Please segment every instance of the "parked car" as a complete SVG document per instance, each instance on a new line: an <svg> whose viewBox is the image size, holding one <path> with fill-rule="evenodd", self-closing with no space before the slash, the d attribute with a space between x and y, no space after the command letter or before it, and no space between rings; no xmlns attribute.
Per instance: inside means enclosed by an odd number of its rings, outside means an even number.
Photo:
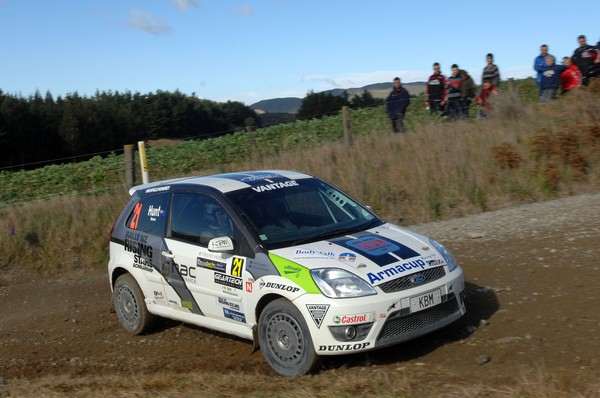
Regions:
<svg viewBox="0 0 600 398"><path fill-rule="evenodd" d="M388 223L341 190L313 176L295 171L269 170L233 173L159 181L130 189L131 199L118 218L110 234L110 256L108 271L116 312L123 327L132 334L147 333L157 317L174 319L252 340L256 349L260 347L268 363L278 372L285 375L305 374L315 369L320 356L353 353L380 348L410 340L448 325L465 314L465 289L463 272L450 252L437 241Z"/></svg>

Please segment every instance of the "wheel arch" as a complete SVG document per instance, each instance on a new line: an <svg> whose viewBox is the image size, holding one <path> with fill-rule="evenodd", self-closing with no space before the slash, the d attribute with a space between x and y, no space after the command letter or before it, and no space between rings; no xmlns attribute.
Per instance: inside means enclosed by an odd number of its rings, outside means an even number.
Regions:
<svg viewBox="0 0 600 398"><path fill-rule="evenodd" d="M112 271L111 278L111 289L114 288L116 281L121 275L125 274L130 273L128 270L122 267L117 267Z"/></svg>
<svg viewBox="0 0 600 398"><path fill-rule="evenodd" d="M257 325L259 320L262 312L267 305L272 302L276 300L281 298L285 299L289 301L285 296L279 294L273 293L269 293L260 298L255 308L255 315L256 323Z"/></svg>

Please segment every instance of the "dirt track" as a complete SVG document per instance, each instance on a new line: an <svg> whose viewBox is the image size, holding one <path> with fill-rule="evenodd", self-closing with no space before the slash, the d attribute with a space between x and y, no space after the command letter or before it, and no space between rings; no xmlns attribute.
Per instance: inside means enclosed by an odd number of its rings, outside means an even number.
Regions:
<svg viewBox="0 0 600 398"><path fill-rule="evenodd" d="M405 371L417 376L425 371L436 386L480 384L490 386L511 385L531 369L540 368L562 375L566 383L584 395L595 396L591 386L600 386L600 327L600 195L591 195L510 209L446 222L423 225L414 228L444 242L454 252L466 273L468 315L450 327L414 341L385 350L328 359L312 382L368 367L392 374ZM15 283L0 285L0 366L0 393L12 390L10 385L50 376L68 375L74 378L88 375L186 373L194 369L209 369L213 372L227 374L267 375L281 385L286 382L270 369L259 352L252 354L251 343L179 323L166 322L153 333L145 336L130 336L119 326L116 315L109 313L111 298L106 275L66 276L50 280L26 279Z"/></svg>

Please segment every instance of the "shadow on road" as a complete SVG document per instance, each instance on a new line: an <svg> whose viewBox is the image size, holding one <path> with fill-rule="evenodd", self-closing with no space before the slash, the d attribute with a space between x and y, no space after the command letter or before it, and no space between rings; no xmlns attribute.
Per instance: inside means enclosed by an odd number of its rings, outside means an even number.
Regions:
<svg viewBox="0 0 600 398"><path fill-rule="evenodd" d="M365 366L373 364L382 364L399 363L420 358L446 344L466 339L479 327L481 320L488 320L499 308L499 303L495 294L492 289L486 286L480 286L466 281L465 287L467 295L465 302L467 309L466 314L454 323L442 329L418 338L386 348L357 354L324 357L322 366L327 369L343 367L351 367Z"/></svg>

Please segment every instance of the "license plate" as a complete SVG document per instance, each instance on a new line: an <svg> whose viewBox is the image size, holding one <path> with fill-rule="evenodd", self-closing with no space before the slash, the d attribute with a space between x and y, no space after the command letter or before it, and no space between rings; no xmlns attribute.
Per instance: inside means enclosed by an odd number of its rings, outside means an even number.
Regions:
<svg viewBox="0 0 600 398"><path fill-rule="evenodd" d="M417 312L422 310L428 308L432 307L441 303L441 293L439 289L434 291L430 292L417 296L410 298L411 312Z"/></svg>

